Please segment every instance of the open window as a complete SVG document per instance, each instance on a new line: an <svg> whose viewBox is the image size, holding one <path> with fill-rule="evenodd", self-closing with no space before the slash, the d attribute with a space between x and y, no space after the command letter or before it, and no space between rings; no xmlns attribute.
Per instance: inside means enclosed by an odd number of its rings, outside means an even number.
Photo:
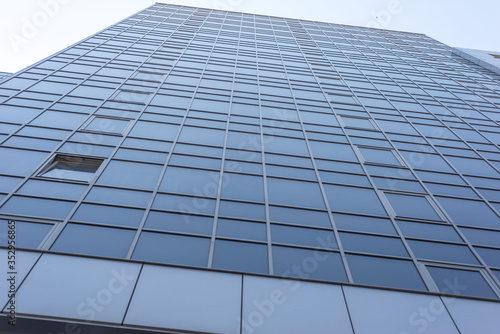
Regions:
<svg viewBox="0 0 500 334"><path fill-rule="evenodd" d="M52 160L38 175L39 176L48 178L72 180L78 181L89 182L101 164L103 160L101 159L82 157L77 156L57 155Z"/></svg>

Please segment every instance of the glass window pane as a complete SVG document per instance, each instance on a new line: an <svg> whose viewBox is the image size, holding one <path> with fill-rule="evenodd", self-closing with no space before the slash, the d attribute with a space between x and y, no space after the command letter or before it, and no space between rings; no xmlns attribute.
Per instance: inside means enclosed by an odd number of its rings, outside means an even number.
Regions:
<svg viewBox="0 0 500 334"><path fill-rule="evenodd" d="M469 228L460 228L461 231L465 236L471 244L483 245L485 246L500 247L500 231L484 230L475 229Z"/></svg>
<svg viewBox="0 0 500 334"><path fill-rule="evenodd" d="M59 219L65 219L73 207L75 203L67 201L51 200L39 198L12 196L0 209L0 213L14 214L21 215Z"/></svg>
<svg viewBox="0 0 500 334"><path fill-rule="evenodd" d="M181 196L173 195L157 194L155 200L153 204L153 208L158 209L164 210L186 212L191 213L214 214L215 206L215 200L206 198L190 196Z"/></svg>
<svg viewBox="0 0 500 334"><path fill-rule="evenodd" d="M95 223L110 225L124 226L137 227L141 221L144 211L144 210L99 205L89 204L81 204L73 216L72 219L77 221Z"/></svg>
<svg viewBox="0 0 500 334"><path fill-rule="evenodd" d="M415 196L391 193L385 193L385 194L396 214L396 216L402 217L415 218L434 220L442 220L436 212L429 202L426 197L420 196Z"/></svg>
<svg viewBox="0 0 500 334"><path fill-rule="evenodd" d="M282 243L324 249L338 249L337 243L333 231L288 226L272 224L271 227L271 239L273 243Z"/></svg>
<svg viewBox="0 0 500 334"><path fill-rule="evenodd" d="M317 183L297 181L273 178L267 178L268 185L269 201L270 203L314 208L325 209L323 198L321 194L320 189Z"/></svg>
<svg viewBox="0 0 500 334"><path fill-rule="evenodd" d="M478 271L461 270L457 269L428 266L427 268L435 282L440 292L464 295L491 298L498 298L482 276ZM461 287L459 291L456 291L457 287Z"/></svg>
<svg viewBox="0 0 500 334"><path fill-rule="evenodd" d="M267 235L266 224L262 223L258 223L245 221L223 219L219 219L217 223L217 236L222 237L245 239L259 241L267 241Z"/></svg>
<svg viewBox="0 0 500 334"><path fill-rule="evenodd" d="M484 202L461 199L439 197L435 197L442 206L446 212L456 224L492 228L500 228L500 219Z"/></svg>
<svg viewBox="0 0 500 334"><path fill-rule="evenodd" d="M36 249L40 244L49 232L53 226L52 224L44 224L20 221L15 220L15 228L16 232L15 237L15 246L18 248L29 248ZM9 229L8 220L0 219L0 246L8 246L9 235L8 233Z"/></svg>
<svg viewBox="0 0 500 334"><path fill-rule="evenodd" d="M326 142L313 141L309 141L311 148L314 157L328 159L348 161L359 162L353 150L350 145L334 143Z"/></svg>
<svg viewBox="0 0 500 334"><path fill-rule="evenodd" d="M388 219L351 215L341 214L334 213L333 216L336 227L340 230L347 230L363 232L369 232L387 234L393 235L397 235L397 233L393 226L391 221Z"/></svg>
<svg viewBox="0 0 500 334"><path fill-rule="evenodd" d="M138 121L132 129L128 136L145 138L162 140L173 141L176 137L179 126L170 124L142 121Z"/></svg>
<svg viewBox="0 0 500 334"><path fill-rule="evenodd" d="M149 214L144 227L146 229L156 229L166 231L185 233L190 233L208 235L212 234L213 217L209 217L185 214L165 212L161 212L151 211Z"/></svg>
<svg viewBox="0 0 500 334"><path fill-rule="evenodd" d="M399 166L401 164L392 151L361 147L358 148L366 162L371 163L377 163L391 165L395 165Z"/></svg>
<svg viewBox="0 0 500 334"><path fill-rule="evenodd" d="M49 110L44 112L39 116L31 122L31 125L35 125L51 127L62 129L74 129L78 127L88 116L83 114L78 114L74 113L62 112Z"/></svg>
<svg viewBox="0 0 500 334"><path fill-rule="evenodd" d="M485 261L487 266L500 268L500 249L483 248L479 247L474 247L474 248L478 253L481 258Z"/></svg>
<svg viewBox="0 0 500 334"><path fill-rule="evenodd" d="M347 279L342 261L339 253L308 249L295 248L289 247L273 246L272 249L273 256L274 274L285 277L307 278L339 282L347 282Z"/></svg>
<svg viewBox="0 0 500 334"><path fill-rule="evenodd" d="M389 287L407 289L420 290L425 291L427 290L414 264L410 261L377 257L348 254L346 256L355 283Z"/></svg>
<svg viewBox="0 0 500 334"><path fill-rule="evenodd" d="M448 225L432 224L414 222L402 221L398 220L397 223L403 234L406 237L420 238L430 240L440 240L454 242L463 242L458 234L453 227Z"/></svg>
<svg viewBox="0 0 500 334"><path fill-rule="evenodd" d="M86 189L88 187L85 185L75 184L60 182L55 182L40 180L36 180L30 179L18 190L18 194L30 195L47 197L51 197L65 199L78 200Z"/></svg>
<svg viewBox="0 0 500 334"><path fill-rule="evenodd" d="M479 264L476 258L466 245L462 245L448 244L442 243L411 240L407 240L408 243L414 254L417 258L438 261L451 262L458 263Z"/></svg>
<svg viewBox="0 0 500 334"><path fill-rule="evenodd" d="M192 237L159 233L146 232L142 232L132 257L132 259L173 264L203 267L207 267L210 238Z"/></svg>
<svg viewBox="0 0 500 334"><path fill-rule="evenodd" d="M125 120L109 118L99 117L95 117L84 129L86 130L100 132L111 133L122 134L128 125L130 121L129 120Z"/></svg>
<svg viewBox="0 0 500 334"><path fill-rule="evenodd" d="M99 159L85 158L83 157L58 155L40 172L39 176L47 177L49 178L64 179L89 182L101 164L103 160Z"/></svg>
<svg viewBox="0 0 500 334"><path fill-rule="evenodd" d="M264 202L264 191L263 178L259 176L243 175L241 174L225 173L223 177L222 193L221 196L223 198Z"/></svg>
<svg viewBox="0 0 500 334"><path fill-rule="evenodd" d="M93 187L86 197L84 201L99 202L109 204L115 204L129 206L136 206L145 207L149 203L151 196L151 192L131 191L133 190L117 189L101 187L96 186L98 187Z"/></svg>
<svg viewBox="0 0 500 334"><path fill-rule="evenodd" d="M207 196L216 196L219 182L219 172L197 169L173 167L168 167L166 171L160 186L160 191Z"/></svg>
<svg viewBox="0 0 500 334"><path fill-rule="evenodd" d="M8 148L0 147L0 155L3 159L0 159L0 173L4 174L24 176L30 175L33 171L49 154L35 151Z"/></svg>
<svg viewBox="0 0 500 334"><path fill-rule="evenodd" d="M156 185L160 173L162 169L162 166L141 163L118 161L112 160L106 167L102 174L99 178L97 182L99 184L140 189L152 190Z"/></svg>
<svg viewBox="0 0 500 334"><path fill-rule="evenodd" d="M244 218L248 219L265 220L265 206L260 204L243 203L239 202L227 201L221 200L219 208L219 216L223 217Z"/></svg>
<svg viewBox="0 0 500 334"><path fill-rule="evenodd" d="M390 255L408 257L408 254L403 244L399 238L395 238L383 237L368 235L350 233L340 232L339 235L343 246L346 251L352 251L369 253L386 255Z"/></svg>
<svg viewBox="0 0 500 334"><path fill-rule="evenodd" d="M380 215L387 215L387 214L376 194L374 190L370 189L333 185L325 185L325 191L332 210L339 211Z"/></svg>
<svg viewBox="0 0 500 334"><path fill-rule="evenodd" d="M50 250L65 252L90 255L116 257L125 258L134 238L135 231L122 229L92 226L77 224L68 224L56 241Z"/></svg>
<svg viewBox="0 0 500 334"><path fill-rule="evenodd" d="M264 151L268 152L285 154L305 156L309 156L309 153L306 144L305 140L283 137L265 135L264 138Z"/></svg>
<svg viewBox="0 0 500 334"><path fill-rule="evenodd" d="M222 240L217 240L215 244L214 255L212 267L217 269L221 269L268 274L267 245L251 243Z"/></svg>
<svg viewBox="0 0 500 334"><path fill-rule="evenodd" d="M178 141L187 143L208 145L223 146L225 135L225 131L221 130L205 128L186 126L184 126L180 134Z"/></svg>

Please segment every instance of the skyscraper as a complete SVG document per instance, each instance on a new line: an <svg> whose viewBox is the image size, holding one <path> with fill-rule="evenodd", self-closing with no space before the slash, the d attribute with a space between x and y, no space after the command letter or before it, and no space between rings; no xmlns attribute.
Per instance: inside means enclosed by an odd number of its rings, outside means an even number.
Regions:
<svg viewBox="0 0 500 334"><path fill-rule="evenodd" d="M6 278L0 282L1 333L37 332L66 333L134 333L153 332L186 333L498 333L500 326L500 112L500 75L452 52L451 48L423 35L180 6L156 4L9 77L0 82L0 251ZM14 255L7 247L12 240L18 248Z"/></svg>

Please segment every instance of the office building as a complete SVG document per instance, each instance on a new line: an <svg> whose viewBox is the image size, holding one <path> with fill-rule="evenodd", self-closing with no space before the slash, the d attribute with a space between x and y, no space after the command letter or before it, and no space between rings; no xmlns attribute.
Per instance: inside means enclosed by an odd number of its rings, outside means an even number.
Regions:
<svg viewBox="0 0 500 334"><path fill-rule="evenodd" d="M371 333L499 333L500 321L500 76L480 63L456 54L453 49L424 35L163 4L158 3L0 81L0 234L2 266L7 265L7 241L15 239L18 249L14 268L6 268L0 291L2 333L146 333ZM17 322L15 327L7 324L13 303ZM7 299L11 282L17 291L14 299Z"/></svg>

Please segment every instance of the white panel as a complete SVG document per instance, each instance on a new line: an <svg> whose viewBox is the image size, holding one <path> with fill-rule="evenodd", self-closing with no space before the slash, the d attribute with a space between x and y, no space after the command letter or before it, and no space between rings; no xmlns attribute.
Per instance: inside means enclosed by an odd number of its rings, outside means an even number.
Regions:
<svg viewBox="0 0 500 334"><path fill-rule="evenodd" d="M440 298L435 296L413 293L409 293L393 291L353 287L344 287L345 294L355 333L358 334L373 334L375 328L380 333L414 334L418 333L433 334L448 334L459 333L453 323Z"/></svg>
<svg viewBox="0 0 500 334"><path fill-rule="evenodd" d="M220 333L239 333L241 302L241 275L230 274L197 270L145 265L142 271L128 311L124 323L131 325L140 325L183 330Z"/></svg>
<svg viewBox="0 0 500 334"><path fill-rule="evenodd" d="M17 296L20 313L68 318L111 322L118 323L122 321L136 281L140 268L139 264L79 257L44 254L27 277L25 282L21 287Z"/></svg>
<svg viewBox="0 0 500 334"><path fill-rule="evenodd" d="M18 288L28 272L31 268L40 255L40 253L33 252L17 251L16 249L15 256L15 263L14 272L16 272L14 282L15 288ZM10 283L8 280L12 275L7 273L13 271L8 266L8 249L0 249L0 308L3 308L9 299L8 296L10 289Z"/></svg>
<svg viewBox="0 0 500 334"><path fill-rule="evenodd" d="M244 276L242 334L274 334L278 333L297 334L311 333L318 334L328 333L333 334L343 334L352 333L349 317L340 286L326 284L248 276Z"/></svg>
<svg viewBox="0 0 500 334"><path fill-rule="evenodd" d="M475 300L462 299L449 297L442 297L443 300L457 326L462 334L496 334L500 333L500 303Z"/></svg>

